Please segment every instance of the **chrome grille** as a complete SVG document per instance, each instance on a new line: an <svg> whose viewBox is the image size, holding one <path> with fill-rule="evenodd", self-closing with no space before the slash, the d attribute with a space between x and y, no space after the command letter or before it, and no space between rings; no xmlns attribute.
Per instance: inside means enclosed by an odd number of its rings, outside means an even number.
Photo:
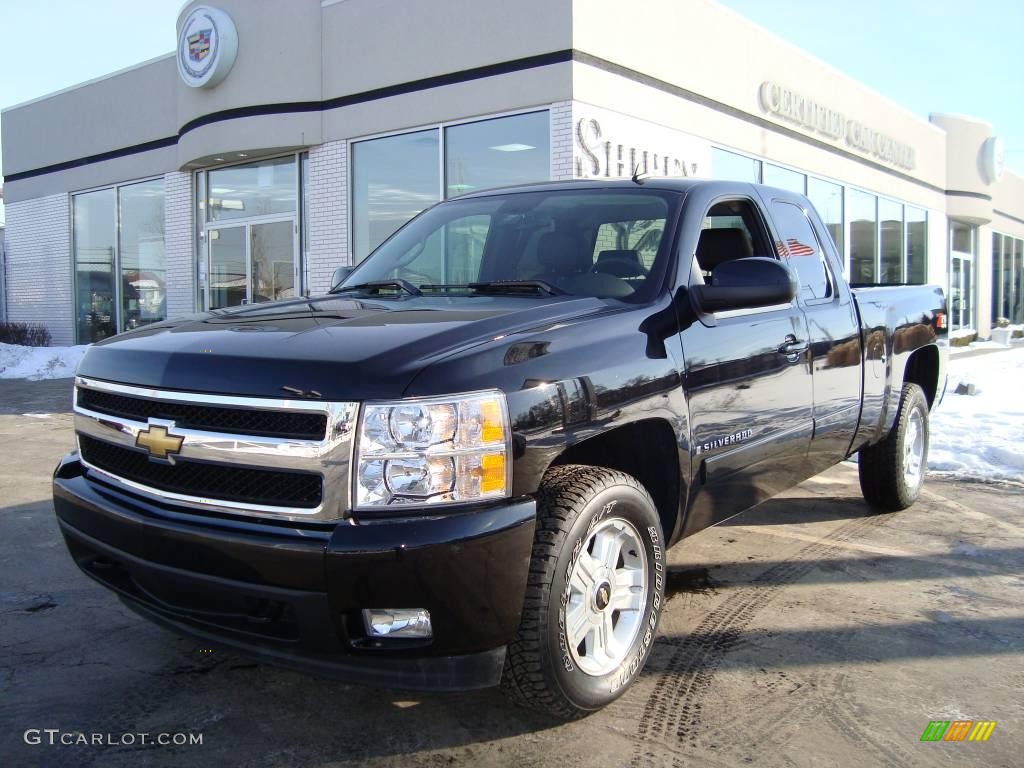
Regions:
<svg viewBox="0 0 1024 768"><path fill-rule="evenodd" d="M263 410L144 399L106 391L81 388L78 393L78 403L85 409L95 412L144 422L150 418L173 420L178 427L234 434L297 438L307 440L322 440L326 437L327 418L326 413Z"/></svg>
<svg viewBox="0 0 1024 768"><path fill-rule="evenodd" d="M245 467L218 465L179 460L173 464L151 461L145 452L126 448L79 434L79 443L82 460L104 472L160 490L257 505L314 508L320 505L322 498L322 478L319 474L291 472Z"/></svg>
<svg viewBox="0 0 1024 768"><path fill-rule="evenodd" d="M349 510L350 464L358 404L225 396L150 389L78 377L75 392L75 424L82 461L88 477L118 486L123 490L198 511L206 510L275 518L336 520ZM152 456L136 442L139 434L161 426L169 436L182 438L179 451L161 459ZM260 424L270 435L236 431L241 427L251 429ZM316 438L301 438L318 422Z"/></svg>

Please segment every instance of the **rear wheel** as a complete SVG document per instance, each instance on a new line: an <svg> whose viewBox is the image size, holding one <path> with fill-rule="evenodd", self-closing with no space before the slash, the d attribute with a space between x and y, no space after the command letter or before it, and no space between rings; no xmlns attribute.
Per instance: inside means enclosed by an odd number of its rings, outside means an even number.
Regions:
<svg viewBox="0 0 1024 768"><path fill-rule="evenodd" d="M859 454L859 480L864 498L873 507L881 511L896 511L906 509L916 501L921 489L926 471L929 440L929 413L927 400L921 387L908 382L903 387L895 424L886 439L875 445L861 450Z"/></svg>
<svg viewBox="0 0 1024 768"><path fill-rule="evenodd" d="M508 651L501 685L516 703L565 719L575 719L601 708L621 695L641 670L649 654L663 600L664 588L664 557L660 519L650 495L636 479L619 471L567 464L548 471L538 494L538 517L528 587L519 630Z"/></svg>

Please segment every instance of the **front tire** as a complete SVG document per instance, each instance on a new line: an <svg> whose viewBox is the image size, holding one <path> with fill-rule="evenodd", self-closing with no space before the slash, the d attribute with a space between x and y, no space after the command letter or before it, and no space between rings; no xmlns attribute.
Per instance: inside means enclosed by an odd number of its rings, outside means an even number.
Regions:
<svg viewBox="0 0 1024 768"><path fill-rule="evenodd" d="M583 717L618 698L641 671L650 652L664 599L664 551L659 514L648 492L636 479L622 472L588 466L564 465L548 470L538 494L538 517L525 602L517 637L509 644L502 681L505 692L518 704L567 720Z"/></svg>
<svg viewBox="0 0 1024 768"><path fill-rule="evenodd" d="M889 434L883 441L860 451L858 460L860 484L864 498L875 509L886 512L899 511L910 507L918 498L926 474L929 439L929 410L927 400L920 385L906 382L903 386L895 423Z"/></svg>

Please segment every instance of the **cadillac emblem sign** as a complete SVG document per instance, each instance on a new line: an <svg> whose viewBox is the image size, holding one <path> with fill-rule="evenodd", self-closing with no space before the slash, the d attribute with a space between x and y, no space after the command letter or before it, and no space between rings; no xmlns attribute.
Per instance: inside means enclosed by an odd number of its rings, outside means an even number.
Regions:
<svg viewBox="0 0 1024 768"><path fill-rule="evenodd" d="M230 17L222 10L205 6L197 6L190 11L179 28L177 56L178 71L182 79L188 86L198 88L210 88L222 81L233 65L237 51L238 42L236 29Z"/></svg>
<svg viewBox="0 0 1024 768"><path fill-rule="evenodd" d="M201 62L209 54L210 48L210 41L212 29L204 29L188 37L189 51L189 58L192 62L197 63Z"/></svg>

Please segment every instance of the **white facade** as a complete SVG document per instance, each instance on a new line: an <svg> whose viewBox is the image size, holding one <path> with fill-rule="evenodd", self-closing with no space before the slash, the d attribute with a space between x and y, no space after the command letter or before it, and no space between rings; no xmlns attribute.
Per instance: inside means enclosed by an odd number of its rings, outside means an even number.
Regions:
<svg viewBox="0 0 1024 768"><path fill-rule="evenodd" d="M614 0L521 0L514 13L496 0L446 0L420 5L395 0L299 1L278 5L226 0L217 4L237 27L238 55L215 87L194 87L180 78L178 60L202 51L182 51L5 111L3 121L7 218L7 291L9 320L47 324L56 343L94 340L119 330L216 306L323 292L335 267L358 260L401 222L435 201L470 189L524 181L630 176L636 168L657 175L738 178L788 186L808 194L829 221L853 281L926 281L946 286L955 325L987 337L995 317L1017 320L1024 306L1024 179L999 169L991 127L975 119L943 115L924 120L709 0L649 0L642 13L622 14ZM127 105L111 126L109 104ZM179 27L199 4L190 2L180 12ZM70 122L82 127L69 137L62 127Z"/></svg>

